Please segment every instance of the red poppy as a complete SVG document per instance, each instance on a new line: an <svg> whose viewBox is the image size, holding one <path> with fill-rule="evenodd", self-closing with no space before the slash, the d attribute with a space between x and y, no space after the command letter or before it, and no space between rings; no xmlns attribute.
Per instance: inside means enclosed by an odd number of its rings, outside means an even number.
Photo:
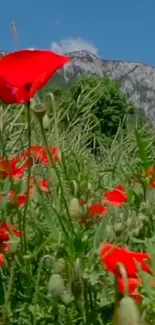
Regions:
<svg viewBox="0 0 155 325"><path fill-rule="evenodd" d="M127 289L130 296L139 304L140 304L142 300L142 296L141 295L138 291L138 288L142 286L142 280L139 278L131 278L127 279ZM120 293L125 294L125 283L123 278L118 278L118 282L117 280L118 286L118 290Z"/></svg>
<svg viewBox="0 0 155 325"><path fill-rule="evenodd" d="M0 230L0 243L2 243L9 240L10 238L9 233L9 229L5 223L3 223L2 225L1 223Z"/></svg>
<svg viewBox="0 0 155 325"><path fill-rule="evenodd" d="M0 251L7 253L9 252L9 245L7 243L3 242L2 245L2 250Z"/></svg>
<svg viewBox="0 0 155 325"><path fill-rule="evenodd" d="M41 145L34 145L24 151L20 154L21 159L25 159L29 157L30 156L32 157L44 165L47 166L49 165L49 161L47 153L45 148ZM49 148L54 161L54 162L58 162L60 159L60 153L57 147L54 147L50 146Z"/></svg>
<svg viewBox="0 0 155 325"><path fill-rule="evenodd" d="M26 194L24 193L22 193L16 194L14 190L10 190L12 191L9 191L8 196L8 202L10 202L15 205L20 206L24 205L27 201L28 198Z"/></svg>
<svg viewBox="0 0 155 325"><path fill-rule="evenodd" d="M15 236L19 237L22 237L22 232L13 225L10 226L10 230Z"/></svg>
<svg viewBox="0 0 155 325"><path fill-rule="evenodd" d="M115 189L105 192L103 199L103 202L113 206L118 207L122 206L128 199L127 194L126 194L124 186L120 185L118 185Z"/></svg>
<svg viewBox="0 0 155 325"><path fill-rule="evenodd" d="M23 175L25 171L28 167L28 165L26 164L24 164L20 167L17 166L17 165L19 161L18 157L14 157L9 160L2 158L0 158L0 178L10 176L8 177L12 177L15 180L19 180Z"/></svg>
<svg viewBox="0 0 155 325"><path fill-rule="evenodd" d="M152 275L152 271L145 261L149 260L150 262L150 258L149 254L145 253L135 252L130 251L124 248L119 247L113 244L106 243L106 244L101 245L100 256L101 261L106 267L108 271L116 275L121 277L121 274L117 268L118 264L119 263L123 264L126 270L127 274L127 276L131 278L135 278L138 277L138 273L139 269L138 268L138 264L140 264L141 269L146 272Z"/></svg>
<svg viewBox="0 0 155 325"><path fill-rule="evenodd" d="M41 179L43 180L38 180L38 185L39 189L45 192L49 192L49 184L47 179Z"/></svg>
<svg viewBox="0 0 155 325"><path fill-rule="evenodd" d="M98 216L100 217L104 216L107 212L108 211L107 207L106 207L100 203L92 203L88 208L88 213L89 217L93 218L94 217Z"/></svg>
<svg viewBox="0 0 155 325"><path fill-rule="evenodd" d="M15 227L14 225L10 225L4 222L0 225L0 266L2 266L1 262L2 263L4 262L2 253L4 252L7 253L9 252L9 246L8 242L10 239L10 235L13 234L18 237L20 237L22 236L22 232Z"/></svg>
<svg viewBox="0 0 155 325"><path fill-rule="evenodd" d="M0 98L5 102L9 104L18 103L23 104L29 102L31 98L33 98L37 91L43 87L55 73L58 69L62 68L65 64L71 61L71 59L67 57L54 53L48 50L27 50L21 50L8 54L4 56L0 59Z"/></svg>

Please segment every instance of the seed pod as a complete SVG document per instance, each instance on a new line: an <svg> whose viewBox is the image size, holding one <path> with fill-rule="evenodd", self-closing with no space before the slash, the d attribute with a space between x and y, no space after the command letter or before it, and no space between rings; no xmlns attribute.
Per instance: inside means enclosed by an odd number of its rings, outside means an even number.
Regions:
<svg viewBox="0 0 155 325"><path fill-rule="evenodd" d="M117 324L120 325L140 325L140 314L137 306L134 300L130 297L125 296L127 297L122 298L119 304L119 305L118 309L116 313L117 313L116 318L117 316Z"/></svg>
<svg viewBox="0 0 155 325"><path fill-rule="evenodd" d="M46 112L46 108L44 104L40 103L39 103L35 104L35 105L31 107L32 112L33 111L37 118L40 118L38 119L42 120Z"/></svg>
<svg viewBox="0 0 155 325"><path fill-rule="evenodd" d="M46 130L48 130L50 126L50 120L47 114L46 113L43 117L42 124L43 124L43 128Z"/></svg>
<svg viewBox="0 0 155 325"><path fill-rule="evenodd" d="M70 216L73 221L80 221L82 217L82 207L81 207L78 199L77 198L73 198L70 202L69 207L69 212Z"/></svg>
<svg viewBox="0 0 155 325"><path fill-rule="evenodd" d="M58 274L55 274L51 275L48 285L48 297L54 296L52 297L59 296L63 295L65 291L65 287L63 278Z"/></svg>

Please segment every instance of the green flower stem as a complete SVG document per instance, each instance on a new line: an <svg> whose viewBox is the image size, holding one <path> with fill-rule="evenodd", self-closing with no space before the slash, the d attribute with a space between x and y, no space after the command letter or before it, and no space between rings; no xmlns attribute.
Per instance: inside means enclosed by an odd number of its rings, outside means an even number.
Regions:
<svg viewBox="0 0 155 325"><path fill-rule="evenodd" d="M26 238L26 219L27 211L28 207L29 199L27 199L27 201L25 205L25 207L23 215L23 223L22 227L23 235L23 248L25 254L26 252L27 247ZM31 145L31 122L30 107L30 103L28 103L27 106L27 112L28 128L28 146L30 149ZM31 176L31 167L32 166L28 165L28 177L27 190L26 194L27 198L29 197L30 178ZM29 155L28 159L30 159L30 152Z"/></svg>
<svg viewBox="0 0 155 325"><path fill-rule="evenodd" d="M5 300L4 304L3 313L4 320L8 318L8 314L10 311L8 310L9 302L11 294L11 292L14 280L15 267L15 263L13 262L10 269L10 276L7 290L5 294Z"/></svg>
<svg viewBox="0 0 155 325"><path fill-rule="evenodd" d="M42 121L42 119L38 119L40 124L42 134L45 146L50 162L54 169L59 182L60 187L61 189L61 193L64 204L68 218L68 219L70 222L70 226L73 233L74 233L74 229L71 218L70 216L68 207L66 199L64 193L63 185L61 179L61 177L55 163L54 162L52 155L49 149L49 147L46 136L43 126Z"/></svg>
<svg viewBox="0 0 155 325"><path fill-rule="evenodd" d="M37 323L37 302L39 291L39 286L41 275L42 267L45 259L47 258L51 259L51 260L54 265L54 258L49 255L45 255L41 258L38 268L37 277L36 281L35 290L33 301L34 307L34 316L33 325L36 325Z"/></svg>

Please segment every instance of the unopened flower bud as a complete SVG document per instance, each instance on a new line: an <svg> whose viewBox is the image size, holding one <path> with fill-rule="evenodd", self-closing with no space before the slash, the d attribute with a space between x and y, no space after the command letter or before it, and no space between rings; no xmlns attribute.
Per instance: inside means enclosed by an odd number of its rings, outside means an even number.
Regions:
<svg viewBox="0 0 155 325"><path fill-rule="evenodd" d="M69 305L72 301L73 297L72 299L72 296L70 292L66 292L61 296L61 300L65 305Z"/></svg>
<svg viewBox="0 0 155 325"><path fill-rule="evenodd" d="M117 311L117 320L118 320L117 324L120 325L140 325L140 314L137 306L134 300L130 297L126 296L127 297L122 298L119 304L119 307Z"/></svg>
<svg viewBox="0 0 155 325"><path fill-rule="evenodd" d="M120 235L121 234L123 230L123 226L121 222L118 223L118 222L114 224L114 230L117 235Z"/></svg>
<svg viewBox="0 0 155 325"><path fill-rule="evenodd" d="M50 120L47 114L46 113L43 117L42 124L43 124L43 128L46 130L48 130L50 126Z"/></svg>
<svg viewBox="0 0 155 325"><path fill-rule="evenodd" d="M81 207L78 199L77 198L73 198L70 202L69 207L69 213L72 220L76 221L80 221L82 217L82 207Z"/></svg>
<svg viewBox="0 0 155 325"><path fill-rule="evenodd" d="M54 274L52 275L51 275L48 285L48 297L55 296L59 296L63 295L65 291L65 287L63 278L58 274Z"/></svg>

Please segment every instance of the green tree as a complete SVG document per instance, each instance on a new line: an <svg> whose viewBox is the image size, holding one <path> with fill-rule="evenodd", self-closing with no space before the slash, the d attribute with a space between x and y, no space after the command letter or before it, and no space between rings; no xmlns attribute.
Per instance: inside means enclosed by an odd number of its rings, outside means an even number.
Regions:
<svg viewBox="0 0 155 325"><path fill-rule="evenodd" d="M107 136L113 136L116 134L119 124L122 123L125 129L125 122L123 123L124 119L126 115L131 115L134 113L134 109L133 105L129 104L126 96L121 92L119 83L108 78L96 76L85 76L74 82L70 89L71 94L73 98L78 104L78 114L82 115L83 105L89 105L95 116L98 120L98 126L100 129L101 133Z"/></svg>

